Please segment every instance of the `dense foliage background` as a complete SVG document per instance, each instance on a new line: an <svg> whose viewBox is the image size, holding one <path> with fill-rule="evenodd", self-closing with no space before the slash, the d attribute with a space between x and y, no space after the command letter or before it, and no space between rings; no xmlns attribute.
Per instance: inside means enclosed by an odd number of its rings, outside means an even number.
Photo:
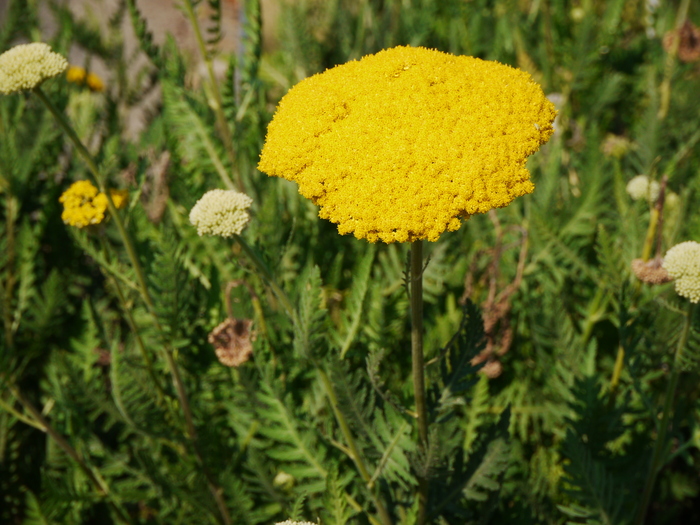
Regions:
<svg viewBox="0 0 700 525"><path fill-rule="evenodd" d="M268 29L258 0L240 0L236 53L218 52L221 2L182 3L199 9L204 55L185 55L172 37L157 45L135 0L122 0L106 26L73 15L61 2L9 0L0 25L0 52L19 42L42 40L64 55L77 48L106 67L104 91L58 77L41 88L71 122L113 187L130 190L129 206L121 212L146 278L153 304L143 301L136 275L112 222L90 232L63 225L58 197L74 181L87 178L87 166L35 95L0 96L0 519L2 523L202 523L271 524L291 517L328 524L377 523L376 501L383 501L394 523L414 523L417 478L429 480L431 523L642 523L667 524L700 522L700 394L696 356L700 358L700 318L696 307L681 363L673 360L689 310L670 284L650 287L634 278L631 261L646 256L660 255L679 242L700 238L700 61L684 60L700 47L699 39L663 37L687 20L700 24L700 5L686 1L614 0L314 0L280 1L276 26ZM556 135L528 162L537 190L506 208L469 219L460 230L426 245L425 335L432 446L421 453L412 416L409 305L404 283L407 246L372 244L339 235L287 181L269 178L255 169L267 126L279 98L300 78L400 43L513 64L531 73L559 108ZM243 190L255 200L244 244L195 234L188 212L204 191L231 185ZM234 317L254 319L253 358L236 369L220 365L206 335L227 317L226 298L230 292ZM683 366L647 519L638 515L671 370ZM667 185L660 223L652 201L630 199L625 184L640 173ZM143 128L135 137L125 133L127 110L154 95L157 104L143 114ZM122 23L134 26L141 52L124 53ZM268 285L273 278L296 308L292 317ZM39 12L55 21L56 32L42 34ZM352 452L338 421L347 421L357 450ZM276 33L277 45L262 48L262 30ZM355 453L369 469L369 484L356 467ZM205 64L218 72L218 98Z"/></svg>

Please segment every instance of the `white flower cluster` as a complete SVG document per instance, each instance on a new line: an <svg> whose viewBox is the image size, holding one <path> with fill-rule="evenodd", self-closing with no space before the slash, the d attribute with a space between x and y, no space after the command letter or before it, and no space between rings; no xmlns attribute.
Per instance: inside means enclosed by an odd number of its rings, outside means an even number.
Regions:
<svg viewBox="0 0 700 525"><path fill-rule="evenodd" d="M245 194L230 190L218 190L210 190L202 196L192 209L189 216L190 221L197 229L199 235L216 235L224 237L231 237L235 234L240 234L249 221L248 209L252 203L252 199Z"/></svg>
<svg viewBox="0 0 700 525"><path fill-rule="evenodd" d="M696 303L700 302L700 243L693 241L687 241L674 246L669 250L664 258L663 267L675 281L675 289L678 295L689 299L692 303Z"/></svg>
<svg viewBox="0 0 700 525"><path fill-rule="evenodd" d="M650 180L648 176L644 175L638 175L630 180L626 186L626 190L633 200L638 200L643 199L655 202L658 198L660 191L660 184L656 181Z"/></svg>
<svg viewBox="0 0 700 525"><path fill-rule="evenodd" d="M44 43L31 43L18 45L0 55L0 93L9 94L34 88L41 84L44 80L57 76L66 70L68 66L67 60L59 54L52 51L50 46Z"/></svg>
<svg viewBox="0 0 700 525"><path fill-rule="evenodd" d="M317 525L317 524L310 522L305 521L301 521L285 520L287 521L275 523L277 524L274 525Z"/></svg>

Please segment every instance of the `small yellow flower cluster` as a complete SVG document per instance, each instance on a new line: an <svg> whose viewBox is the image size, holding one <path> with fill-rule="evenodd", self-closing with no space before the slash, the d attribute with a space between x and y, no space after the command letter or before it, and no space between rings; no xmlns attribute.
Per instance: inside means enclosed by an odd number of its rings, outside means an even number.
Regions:
<svg viewBox="0 0 700 525"><path fill-rule="evenodd" d="M105 87L103 80L96 74L92 72L87 72L84 68L77 66L70 66L66 73L66 79L70 82L81 86L86 85L91 91L98 92L104 91Z"/></svg>
<svg viewBox="0 0 700 525"><path fill-rule="evenodd" d="M83 180L74 183L62 194L58 201L63 204L64 210L61 217L64 223L80 228L102 223L108 206L106 194L97 191L99 190L89 181ZM126 205L128 194L127 190L110 190L110 194L116 208L121 209Z"/></svg>
<svg viewBox="0 0 700 525"><path fill-rule="evenodd" d="M284 96L269 127L259 166L263 172L299 183L300 193L320 206L319 216L338 224L338 230L372 242L403 242L424 239L435 242L444 231L458 230L464 218L509 204L514 198L534 191L524 162L550 138L556 109L528 74L505 65L464 56L455 56L425 48L395 47L334 68L301 81Z"/></svg>
<svg viewBox="0 0 700 525"><path fill-rule="evenodd" d="M675 281L675 289L678 295L689 299L692 303L696 303L700 302L700 243L693 241L688 241L676 245L668 250L664 258L663 267Z"/></svg>
<svg viewBox="0 0 700 525"><path fill-rule="evenodd" d="M35 88L45 80L56 76L63 72L68 66L67 60L59 54L52 52L50 46L44 43L31 43L18 45L0 55L0 93L9 94Z"/></svg>
<svg viewBox="0 0 700 525"><path fill-rule="evenodd" d="M658 199L660 191L660 185L657 181L651 180L647 175L639 175L632 178L628 183L626 187L627 192L634 201L643 199L654 203Z"/></svg>
<svg viewBox="0 0 700 525"><path fill-rule="evenodd" d="M202 196L192 209L189 216L190 221L197 229L199 235L216 235L224 237L231 237L235 234L240 234L249 221L248 209L252 203L252 199L245 194L230 190L222 190L218 189L209 191Z"/></svg>

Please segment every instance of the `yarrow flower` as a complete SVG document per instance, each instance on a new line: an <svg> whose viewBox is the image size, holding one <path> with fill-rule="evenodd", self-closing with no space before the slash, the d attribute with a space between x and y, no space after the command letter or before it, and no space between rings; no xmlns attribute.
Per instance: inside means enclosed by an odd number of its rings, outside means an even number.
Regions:
<svg viewBox="0 0 700 525"><path fill-rule="evenodd" d="M628 183L626 187L627 192L633 200L640 200L642 199L654 202L658 199L660 191L660 185L657 181L651 180L647 175L638 175L631 179Z"/></svg>
<svg viewBox="0 0 700 525"><path fill-rule="evenodd" d="M514 198L534 191L525 160L550 138L556 109L528 74L508 66L471 57L455 56L424 48L396 47L353 61L301 81L284 96L269 127L259 166L260 171L299 183L299 192L320 206L319 216L338 224L339 234L352 233L358 238L389 243L426 239L435 242L444 231L455 231L468 216L508 205Z"/></svg>
<svg viewBox="0 0 700 525"><path fill-rule="evenodd" d="M688 241L676 245L668 250L664 258L663 267L675 281L675 289L678 295L689 299L692 303L696 303L700 302L700 243L693 241Z"/></svg>
<svg viewBox="0 0 700 525"><path fill-rule="evenodd" d="M0 93L10 94L24 90L29 90L38 86L45 80L56 76L65 71L68 66L67 60L59 54L52 51L50 46L44 43L31 43L16 46L0 55Z"/></svg>
<svg viewBox="0 0 700 525"><path fill-rule="evenodd" d="M83 68L79 66L70 66L66 72L66 79L70 82L81 86L86 85L91 91L98 92L104 91L105 86L103 80L96 74L92 72L88 72Z"/></svg>
<svg viewBox="0 0 700 525"><path fill-rule="evenodd" d="M58 201L63 204L64 210L61 217L64 223L80 228L102 223L108 206L106 194L100 192L90 181L82 180L74 183L62 194ZM109 190L116 209L120 209L126 205L129 192L125 190Z"/></svg>
<svg viewBox="0 0 700 525"><path fill-rule="evenodd" d="M235 234L240 234L249 221L248 209L252 203L252 199L245 194L230 190L222 190L218 189L209 191L202 196L192 209L189 216L190 221L197 229L199 235L218 235L224 237L231 237Z"/></svg>

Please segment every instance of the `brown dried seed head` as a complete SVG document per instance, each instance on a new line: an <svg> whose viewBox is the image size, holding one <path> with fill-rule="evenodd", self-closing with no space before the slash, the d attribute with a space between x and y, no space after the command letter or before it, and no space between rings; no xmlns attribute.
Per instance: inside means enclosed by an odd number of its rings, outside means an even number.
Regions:
<svg viewBox="0 0 700 525"><path fill-rule="evenodd" d="M209 335L208 340L214 347L218 359L223 365L231 367L237 367L249 360L253 350L252 343L254 339L251 329L253 322L251 319L229 319L219 324Z"/></svg>
<svg viewBox="0 0 700 525"><path fill-rule="evenodd" d="M648 261L644 261L641 259L636 259L632 261L631 266L633 272L640 281L649 284L661 284L669 282L672 280L665 269L661 265L663 261L659 257Z"/></svg>
<svg viewBox="0 0 700 525"><path fill-rule="evenodd" d="M700 29L687 19L682 26L678 29L667 32L664 36L663 41L663 47L669 53L673 44L674 37L678 34L679 40L677 56L680 60L686 62L692 62L700 60Z"/></svg>

